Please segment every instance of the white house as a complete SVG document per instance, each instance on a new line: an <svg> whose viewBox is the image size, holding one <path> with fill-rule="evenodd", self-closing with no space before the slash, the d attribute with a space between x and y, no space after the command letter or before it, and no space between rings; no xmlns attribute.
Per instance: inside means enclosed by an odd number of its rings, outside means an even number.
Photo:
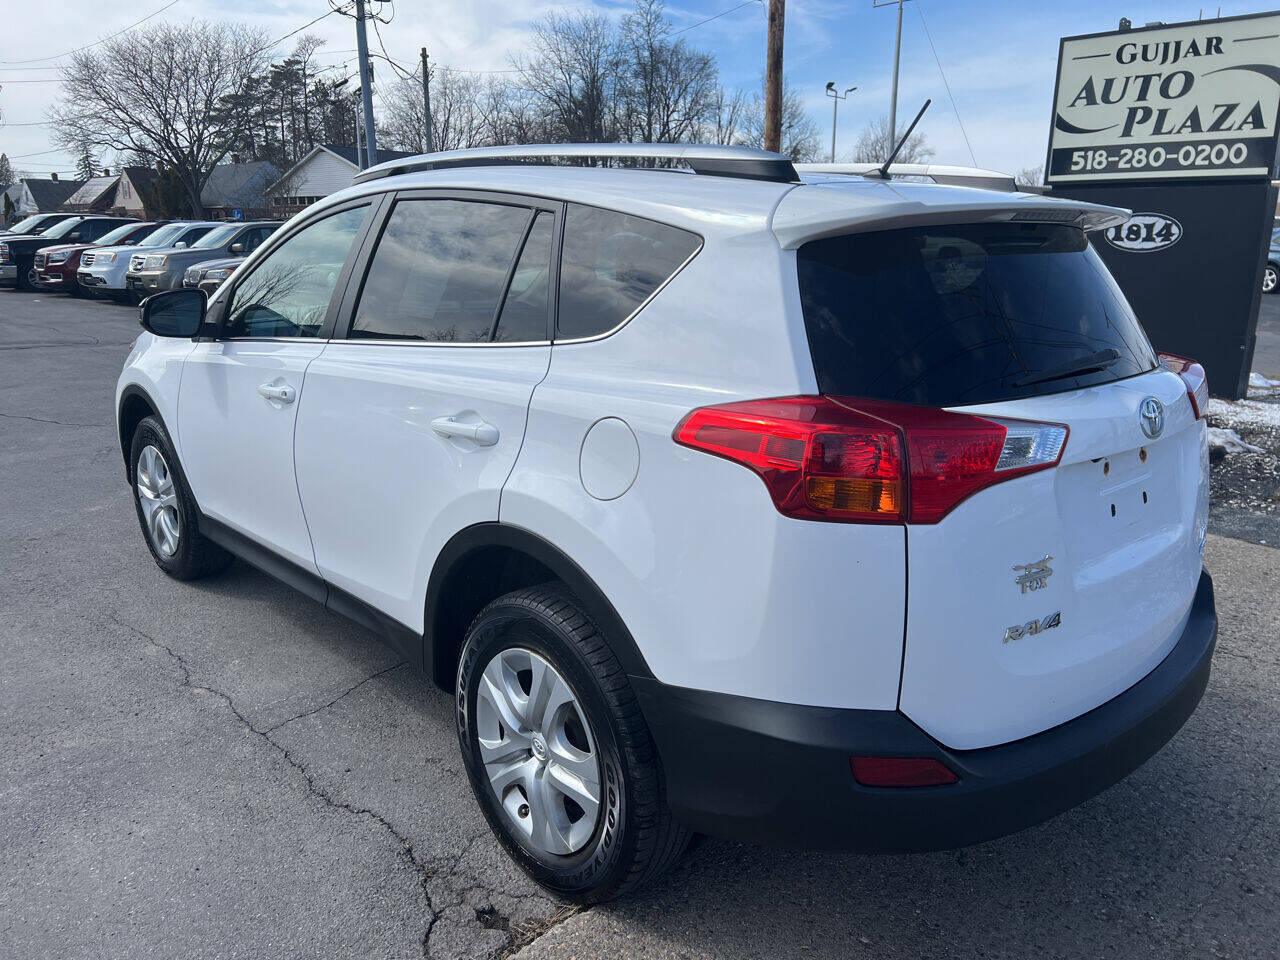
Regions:
<svg viewBox="0 0 1280 960"><path fill-rule="evenodd" d="M265 191L275 216L288 216L326 196L351 185L360 168L355 147L326 144L316 146ZM377 158L379 162L417 155L412 153L379 149Z"/></svg>

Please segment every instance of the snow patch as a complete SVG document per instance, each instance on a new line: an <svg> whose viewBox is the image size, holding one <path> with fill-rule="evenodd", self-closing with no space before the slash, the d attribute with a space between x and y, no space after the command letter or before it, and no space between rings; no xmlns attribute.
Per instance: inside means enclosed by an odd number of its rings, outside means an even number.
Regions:
<svg viewBox="0 0 1280 960"><path fill-rule="evenodd" d="M1248 384L1248 397L1280 397L1280 380L1273 380L1255 371L1250 373Z"/></svg>
<svg viewBox="0 0 1280 960"><path fill-rule="evenodd" d="M1251 400L1229 401L1211 397L1208 407L1208 415L1215 421L1231 426L1242 425L1274 429L1280 429L1280 404Z"/></svg>
<svg viewBox="0 0 1280 960"><path fill-rule="evenodd" d="M1206 428L1206 435L1211 449L1221 448L1226 454L1239 453L1264 454L1265 450L1243 440L1234 429L1210 426Z"/></svg>

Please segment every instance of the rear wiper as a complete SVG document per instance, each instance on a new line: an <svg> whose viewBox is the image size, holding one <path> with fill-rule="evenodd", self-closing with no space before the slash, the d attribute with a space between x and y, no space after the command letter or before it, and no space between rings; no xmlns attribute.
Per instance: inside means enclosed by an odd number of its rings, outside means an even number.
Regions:
<svg viewBox="0 0 1280 960"><path fill-rule="evenodd" d="M1115 348L1107 348L1091 354L1077 358L1042 372L1023 377L1012 382L1012 387L1022 387L1063 378L1101 371L1121 358L1121 353Z"/></svg>

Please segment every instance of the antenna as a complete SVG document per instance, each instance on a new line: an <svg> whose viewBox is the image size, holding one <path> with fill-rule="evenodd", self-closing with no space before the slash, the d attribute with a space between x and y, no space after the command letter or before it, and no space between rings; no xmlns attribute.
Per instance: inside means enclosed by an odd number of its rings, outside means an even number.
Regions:
<svg viewBox="0 0 1280 960"><path fill-rule="evenodd" d="M931 98L926 100L906 131L896 145L888 158L879 169L865 175L871 177L877 177L881 179L889 179L889 168L931 103Z"/></svg>

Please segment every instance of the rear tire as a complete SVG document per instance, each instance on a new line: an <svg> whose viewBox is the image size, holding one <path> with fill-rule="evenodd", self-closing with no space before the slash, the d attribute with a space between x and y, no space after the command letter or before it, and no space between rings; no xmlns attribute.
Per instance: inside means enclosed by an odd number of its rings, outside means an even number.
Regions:
<svg viewBox="0 0 1280 960"><path fill-rule="evenodd" d="M506 594L482 610L467 633L459 662L455 706L461 751L474 794L488 822L513 860L534 880L559 897L587 905L622 896L665 871L685 851L691 834L669 812L658 754L622 666L575 596L560 584L547 584Z"/></svg>
<svg viewBox="0 0 1280 960"><path fill-rule="evenodd" d="M1275 294L1280 291L1280 266L1271 262L1267 262L1264 268L1264 275L1262 283L1262 291L1266 294Z"/></svg>
<svg viewBox="0 0 1280 960"><path fill-rule="evenodd" d="M136 511L145 541L157 565L168 575L179 580L191 580L219 574L234 560L233 555L202 535L198 528L198 510L167 433L158 418L149 416L140 421L131 441L130 474Z"/></svg>

